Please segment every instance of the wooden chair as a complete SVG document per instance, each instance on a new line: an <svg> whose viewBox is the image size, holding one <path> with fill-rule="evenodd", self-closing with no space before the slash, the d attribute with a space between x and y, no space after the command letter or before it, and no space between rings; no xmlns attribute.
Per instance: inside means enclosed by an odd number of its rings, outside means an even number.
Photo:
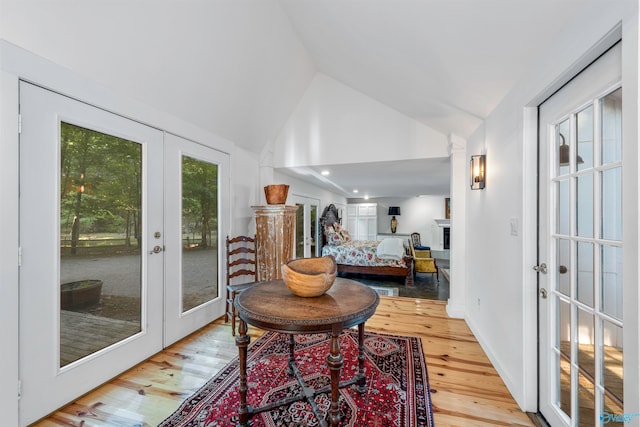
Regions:
<svg viewBox="0 0 640 427"><path fill-rule="evenodd" d="M226 240L227 266L226 293L226 305L225 322L231 321L231 327L232 335L235 336L237 315L234 304L235 297L244 290L252 286L256 283L256 266L257 264L255 242L255 237L241 236L237 236L230 239L227 235ZM239 283L231 283L234 278L247 276L250 280Z"/></svg>
<svg viewBox="0 0 640 427"><path fill-rule="evenodd" d="M436 284L439 285L439 270L436 263L435 258L431 257L430 250L419 250L415 249L412 240L409 245L412 257L413 257L414 275L417 273L435 273L436 277Z"/></svg>

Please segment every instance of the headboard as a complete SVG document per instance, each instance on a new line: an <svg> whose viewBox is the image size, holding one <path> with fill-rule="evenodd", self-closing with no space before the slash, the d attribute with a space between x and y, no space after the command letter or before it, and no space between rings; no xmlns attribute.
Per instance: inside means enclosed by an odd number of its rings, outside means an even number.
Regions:
<svg viewBox="0 0 640 427"><path fill-rule="evenodd" d="M339 216L338 211L334 204L329 204L324 210L319 220L321 241L321 247L326 246L326 237L324 231L325 225L332 225L335 223L341 224L341 219Z"/></svg>

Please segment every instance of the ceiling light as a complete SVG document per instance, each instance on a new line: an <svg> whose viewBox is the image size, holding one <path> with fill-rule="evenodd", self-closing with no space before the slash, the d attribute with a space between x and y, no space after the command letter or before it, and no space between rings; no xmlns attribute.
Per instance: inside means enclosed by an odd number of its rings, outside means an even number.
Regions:
<svg viewBox="0 0 640 427"><path fill-rule="evenodd" d="M322 172L321 170L321 175L326 176L328 176L330 173L331 172L327 170L323 170Z"/></svg>
<svg viewBox="0 0 640 427"><path fill-rule="evenodd" d="M358 191L359 190L355 189L354 188L353 193L358 193Z"/></svg>
<svg viewBox="0 0 640 427"><path fill-rule="evenodd" d="M367 196L366 194L364 197L365 200L368 200L369 198L368 194Z"/></svg>

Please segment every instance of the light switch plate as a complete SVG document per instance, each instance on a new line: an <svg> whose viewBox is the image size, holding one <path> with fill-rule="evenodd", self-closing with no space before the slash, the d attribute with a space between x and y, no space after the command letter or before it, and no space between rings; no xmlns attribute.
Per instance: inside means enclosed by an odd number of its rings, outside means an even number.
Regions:
<svg viewBox="0 0 640 427"><path fill-rule="evenodd" d="M510 234L513 236L518 236L519 230L519 223L518 218L511 218L510 221Z"/></svg>

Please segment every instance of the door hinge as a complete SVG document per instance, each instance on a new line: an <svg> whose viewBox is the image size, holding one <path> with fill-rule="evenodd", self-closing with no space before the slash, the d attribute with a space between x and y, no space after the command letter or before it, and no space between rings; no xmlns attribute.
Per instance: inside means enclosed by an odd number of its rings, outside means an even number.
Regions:
<svg viewBox="0 0 640 427"><path fill-rule="evenodd" d="M20 113L18 116L18 134L21 134L22 130L22 116Z"/></svg>
<svg viewBox="0 0 640 427"><path fill-rule="evenodd" d="M18 247L18 267L21 267L22 263L22 248L20 247Z"/></svg>
<svg viewBox="0 0 640 427"><path fill-rule="evenodd" d="M17 395L18 399L22 398L21 397L22 391L22 384L21 380L18 380Z"/></svg>

